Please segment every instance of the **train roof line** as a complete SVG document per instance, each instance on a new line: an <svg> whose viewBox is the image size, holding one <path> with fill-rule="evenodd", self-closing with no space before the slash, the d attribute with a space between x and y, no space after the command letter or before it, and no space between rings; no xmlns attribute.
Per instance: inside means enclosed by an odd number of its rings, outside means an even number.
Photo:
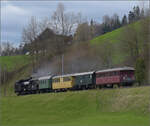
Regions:
<svg viewBox="0 0 150 126"><path fill-rule="evenodd" d="M92 71L88 72L84 72L80 73L68 74L55 76L53 78L65 77L72 76L76 76L83 75L92 74L96 71Z"/></svg>
<svg viewBox="0 0 150 126"><path fill-rule="evenodd" d="M42 80L49 79L53 76L49 75L47 76L39 77L38 80Z"/></svg>
<svg viewBox="0 0 150 126"><path fill-rule="evenodd" d="M114 68L102 70L96 71L96 73L103 72L109 72L116 71L129 70L136 70L132 67L121 67L119 68Z"/></svg>
<svg viewBox="0 0 150 126"><path fill-rule="evenodd" d="M53 76L51 75L40 77L39 76L38 80L49 79L53 77L54 78L64 77L75 76L83 75L92 74L95 72L97 73L104 72L109 72L116 71L129 70L136 70L132 67L122 67L118 68L114 68L108 69L103 70L95 71L84 72L71 74L57 75Z"/></svg>

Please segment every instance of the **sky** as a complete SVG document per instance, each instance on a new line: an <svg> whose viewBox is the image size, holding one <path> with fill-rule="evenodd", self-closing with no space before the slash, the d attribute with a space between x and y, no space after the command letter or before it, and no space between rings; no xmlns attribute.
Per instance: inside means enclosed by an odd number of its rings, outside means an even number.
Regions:
<svg viewBox="0 0 150 126"><path fill-rule="evenodd" d="M78 13L79 11L82 15L84 17L88 20L93 19L98 22L102 22L102 17L107 14L107 15L111 16L115 13L117 13L121 18L124 14L128 14L128 13L134 6L139 5L142 9L143 5L144 7L148 7L148 2L134 1L68 1L18 1L1 1L1 19L0 17L1 23L1 42L5 42L9 41L9 42L13 43L14 46L18 46L22 41L21 37L22 35L22 31L23 27L26 27L31 17L32 16L36 16L38 20L39 21L45 18L46 17L50 18L50 17L55 10L56 10L58 3L63 3L66 11L71 12Z"/></svg>

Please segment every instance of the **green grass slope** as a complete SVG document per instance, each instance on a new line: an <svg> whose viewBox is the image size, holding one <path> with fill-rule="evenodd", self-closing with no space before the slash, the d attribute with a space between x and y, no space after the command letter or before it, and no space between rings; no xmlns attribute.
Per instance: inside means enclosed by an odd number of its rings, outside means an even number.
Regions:
<svg viewBox="0 0 150 126"><path fill-rule="evenodd" d="M0 65L3 67L1 68L6 67L9 72L16 70L30 63L30 57L25 55L19 55L15 56L0 56Z"/></svg>
<svg viewBox="0 0 150 126"><path fill-rule="evenodd" d="M122 89L104 90L99 90L79 91L73 92L57 93L53 93L34 95L4 97L1 100L1 120L0 122L2 126L150 126L150 114L149 116L150 109L150 87L139 87L137 88Z"/></svg>
<svg viewBox="0 0 150 126"><path fill-rule="evenodd" d="M126 26L125 26L123 27L122 27L112 31L113 32L109 32L103 35L96 37L92 40L90 41L94 44L101 44L101 43L109 41L113 43L118 42L120 42L120 37L119 37ZM140 23L142 22L139 21L132 24L129 24L129 25L138 29L140 27Z"/></svg>
<svg viewBox="0 0 150 126"><path fill-rule="evenodd" d="M30 75L31 71L32 70L30 65L31 61L31 57L23 55L19 55L15 56L0 56L0 63L2 71L4 68L7 72L11 72L12 76L13 77L9 80L8 78L8 80L5 84L1 85L0 86L0 94L1 96L5 95L9 96L7 95L14 95L14 84L16 81L17 80L24 78Z"/></svg>
<svg viewBox="0 0 150 126"><path fill-rule="evenodd" d="M123 26L125 27L122 27L118 29L114 30L111 32L109 32L103 35L96 37L95 38L91 40L91 45L92 45L98 48L100 46L104 43L106 42L107 44L108 42L112 44L113 52L112 56L113 60L113 64L119 64L123 62L125 60L126 56L130 55L127 53L129 52L123 52L122 48L121 48L123 41L122 43L122 38L121 38L123 34L122 34L124 30L127 26ZM138 30L139 29L141 24L140 24L141 22L139 21L132 24L128 24L132 27L134 27Z"/></svg>

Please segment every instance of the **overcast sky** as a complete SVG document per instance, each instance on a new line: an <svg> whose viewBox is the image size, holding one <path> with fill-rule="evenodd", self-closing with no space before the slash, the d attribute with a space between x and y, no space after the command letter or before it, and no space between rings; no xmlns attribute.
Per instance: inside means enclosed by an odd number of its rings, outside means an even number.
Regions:
<svg viewBox="0 0 150 126"><path fill-rule="evenodd" d="M22 1L18 2L19 1L2 1L1 4L1 42L5 42L8 41L12 42L16 46L20 44L21 40L22 28L26 26L28 23L31 16L35 16L40 20L44 18L45 17L50 17L52 13L56 10L57 5L60 1L25 1L27 2ZM146 6L144 7L148 7L148 3L147 2L133 1L71 1L69 2L65 1L61 1L65 6L66 10L67 11L76 13L81 12L83 17L84 15L89 21L91 18L97 21L97 22L101 22L102 21L102 17L107 14L111 16L115 13L117 13L121 18L124 14L128 14L128 13L135 5L139 5L141 7Z"/></svg>

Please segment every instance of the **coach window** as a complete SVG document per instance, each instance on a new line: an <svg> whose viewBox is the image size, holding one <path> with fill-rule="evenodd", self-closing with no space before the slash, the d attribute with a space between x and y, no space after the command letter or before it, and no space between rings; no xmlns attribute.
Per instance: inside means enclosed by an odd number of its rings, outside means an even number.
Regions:
<svg viewBox="0 0 150 126"><path fill-rule="evenodd" d="M90 78L92 78L92 75L90 75Z"/></svg>
<svg viewBox="0 0 150 126"><path fill-rule="evenodd" d="M103 73L102 73L98 75L100 76L98 77L103 77Z"/></svg>
<svg viewBox="0 0 150 126"><path fill-rule="evenodd" d="M89 75L86 75L83 77L88 78L89 78Z"/></svg>
<svg viewBox="0 0 150 126"><path fill-rule="evenodd" d="M109 76L112 76L112 72L109 72Z"/></svg>
<svg viewBox="0 0 150 126"><path fill-rule="evenodd" d="M102 75L103 74L98 74L98 77L101 77Z"/></svg>
<svg viewBox="0 0 150 126"><path fill-rule="evenodd" d="M115 75L118 75L118 71L117 72L116 70Z"/></svg>
<svg viewBox="0 0 150 126"><path fill-rule="evenodd" d="M114 70L113 75L116 76L116 71L115 72Z"/></svg>
<svg viewBox="0 0 150 126"><path fill-rule="evenodd" d="M106 78L107 77L109 73L105 73Z"/></svg>
<svg viewBox="0 0 150 126"><path fill-rule="evenodd" d="M114 72L111 72L111 76L114 76Z"/></svg>
<svg viewBox="0 0 150 126"><path fill-rule="evenodd" d="M55 83L60 82L60 78L57 78L53 79L53 82L57 82Z"/></svg>
<svg viewBox="0 0 150 126"><path fill-rule="evenodd" d="M108 71L107 76L110 76L112 74L109 72Z"/></svg>
<svg viewBox="0 0 150 126"><path fill-rule="evenodd" d="M70 81L71 80L70 77L65 77L64 76L63 81Z"/></svg>
<svg viewBox="0 0 150 126"><path fill-rule="evenodd" d="M107 74L107 78L109 76L111 76L111 72L108 72Z"/></svg>
<svg viewBox="0 0 150 126"><path fill-rule="evenodd" d="M102 73L101 72L100 77L104 77L104 73Z"/></svg>
<svg viewBox="0 0 150 126"><path fill-rule="evenodd" d="M113 72L113 76L116 76L116 72Z"/></svg>
<svg viewBox="0 0 150 126"><path fill-rule="evenodd" d="M102 77L105 77L105 73L104 74L103 72Z"/></svg>

